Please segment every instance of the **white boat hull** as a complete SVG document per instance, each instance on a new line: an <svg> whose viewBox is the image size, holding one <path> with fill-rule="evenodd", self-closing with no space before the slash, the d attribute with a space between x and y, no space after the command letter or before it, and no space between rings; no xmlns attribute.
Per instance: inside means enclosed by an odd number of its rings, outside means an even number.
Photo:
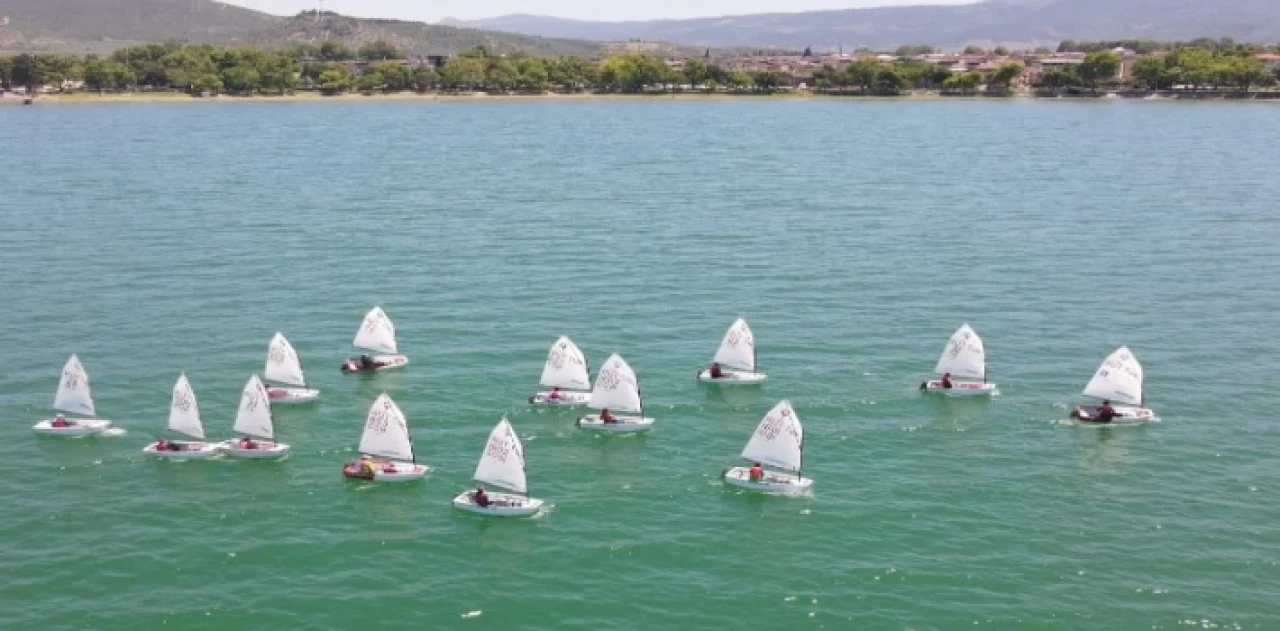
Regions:
<svg viewBox="0 0 1280 631"><path fill-rule="evenodd" d="M560 406L578 406L585 405L591 400L591 393L587 392L565 391L556 392L557 398L551 398L551 392L540 392L529 398L529 403L533 405Z"/></svg>
<svg viewBox="0 0 1280 631"><path fill-rule="evenodd" d="M813 480L809 478L770 471L766 471L762 480L757 482L750 479L750 467L736 467L725 472L723 478L727 484L754 491L763 493L793 495L808 493L812 488Z"/></svg>
<svg viewBox="0 0 1280 631"><path fill-rule="evenodd" d="M539 512L544 505L544 500L506 493L486 493L491 503L483 508L474 502L473 495L474 491L468 491L460 494L453 499L453 506L462 510L478 514L500 517L524 517L531 516Z"/></svg>
<svg viewBox="0 0 1280 631"><path fill-rule="evenodd" d="M315 389L288 387L268 387L269 400L272 405L279 405L302 404L313 402L320 398L320 391Z"/></svg>
<svg viewBox="0 0 1280 631"><path fill-rule="evenodd" d="M932 380L924 383L921 389L927 392L945 394L949 396L993 396L999 394L997 385L993 383L953 381L951 388L944 388L940 380Z"/></svg>
<svg viewBox="0 0 1280 631"><path fill-rule="evenodd" d="M617 434L646 432L652 429L655 420L650 418L615 416L616 422L607 423L601 420L598 415L588 415L579 419L577 423L578 427L583 430Z"/></svg>
<svg viewBox="0 0 1280 631"><path fill-rule="evenodd" d="M376 461L376 467L372 477L356 463L349 463L343 467L343 475L347 478L389 483L414 481L423 479L430 469L427 465L404 462Z"/></svg>
<svg viewBox="0 0 1280 631"><path fill-rule="evenodd" d="M1125 406L1112 406L1116 414L1110 422L1101 422L1092 419L1096 416L1098 406L1077 406L1077 411L1073 411L1070 419L1075 425L1093 427L1124 426L1141 425L1159 420L1154 411L1144 408Z"/></svg>
<svg viewBox="0 0 1280 631"><path fill-rule="evenodd" d="M176 460L199 460L213 458L221 453L221 443L216 443L181 441L169 441L182 448L178 451L161 451L156 449L158 443L153 443L144 448L143 453L148 456Z"/></svg>
<svg viewBox="0 0 1280 631"><path fill-rule="evenodd" d="M242 449L238 447L236 441L228 441L222 445L221 449L230 457L240 459L279 459L288 455L292 448L286 444L264 441L255 441L256 447L252 449Z"/></svg>
<svg viewBox="0 0 1280 631"><path fill-rule="evenodd" d="M79 437L97 435L111 428L113 422L105 420L69 420L71 427L53 427L53 419L39 421L32 428L34 432L43 435L69 437Z"/></svg>
<svg viewBox="0 0 1280 631"><path fill-rule="evenodd" d="M712 378L710 372L710 368L699 373L698 380L705 383L721 385L756 385L762 383L767 380L767 375L758 373L745 372L722 369L722 376L719 378Z"/></svg>
<svg viewBox="0 0 1280 631"><path fill-rule="evenodd" d="M375 364L375 368L368 369L361 367L360 357L348 358L342 367L342 371L346 373L369 373L402 368L410 362L407 357L403 355L372 355L371 358Z"/></svg>

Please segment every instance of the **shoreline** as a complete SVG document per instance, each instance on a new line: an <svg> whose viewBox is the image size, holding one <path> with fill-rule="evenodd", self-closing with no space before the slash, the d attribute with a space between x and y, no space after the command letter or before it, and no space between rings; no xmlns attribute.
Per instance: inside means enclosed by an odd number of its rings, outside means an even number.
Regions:
<svg viewBox="0 0 1280 631"><path fill-rule="evenodd" d="M1084 101L1112 102L1116 101L1263 102L1280 103L1280 93L1187 93L1183 94L1139 93L1114 93L1045 95L1030 92L1007 94L945 94L939 91L919 91L887 96L799 91L764 93L700 93L690 92L633 94L603 93L496 94L485 92L401 92L381 94L348 93L327 96L310 90L284 95L223 95L200 97L178 92L144 92L100 93L84 92L37 95L32 105L193 103L198 104L399 102L560 101L733 100L774 100L787 99L810 100L910 101L967 100L996 101ZM0 105L24 105L25 96L7 92L0 100Z"/></svg>

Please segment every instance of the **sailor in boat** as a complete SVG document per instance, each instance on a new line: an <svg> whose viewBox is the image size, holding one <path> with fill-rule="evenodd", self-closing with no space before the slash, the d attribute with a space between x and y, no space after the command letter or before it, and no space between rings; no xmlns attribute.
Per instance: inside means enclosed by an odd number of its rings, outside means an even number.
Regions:
<svg viewBox="0 0 1280 631"><path fill-rule="evenodd" d="M940 384L943 389L950 389L954 386L951 380L951 373L948 372L943 375L941 379Z"/></svg>
<svg viewBox="0 0 1280 631"><path fill-rule="evenodd" d="M246 436L242 436L237 444L237 448L241 450L253 450L258 448L258 446L250 437Z"/></svg>
<svg viewBox="0 0 1280 631"><path fill-rule="evenodd" d="M1115 410L1108 400L1104 400L1102 404L1097 410L1096 415L1091 416L1089 412L1080 406L1076 406L1072 413L1074 419L1098 423L1110 423L1115 419L1116 415Z"/></svg>
<svg viewBox="0 0 1280 631"><path fill-rule="evenodd" d="M51 423L51 427L58 428L67 428L74 427L73 423L67 420L63 414L58 414Z"/></svg>
<svg viewBox="0 0 1280 631"><path fill-rule="evenodd" d="M548 401L558 401L563 398L561 393L559 387L553 387L552 391L548 395Z"/></svg>
<svg viewBox="0 0 1280 631"><path fill-rule="evenodd" d="M764 471L761 463L755 461L749 472L749 481L758 483L764 481Z"/></svg>
<svg viewBox="0 0 1280 631"><path fill-rule="evenodd" d="M158 452L172 452L181 451L181 446L165 438L159 438L154 449Z"/></svg>
<svg viewBox="0 0 1280 631"><path fill-rule="evenodd" d="M599 417L602 423L616 423L617 421L616 417L613 416L609 409L606 408L601 410Z"/></svg>
<svg viewBox="0 0 1280 631"><path fill-rule="evenodd" d="M488 497L482 486L478 486L476 490L472 495L472 498L476 505L485 508L491 505L491 501Z"/></svg>
<svg viewBox="0 0 1280 631"><path fill-rule="evenodd" d="M709 369L709 377L712 379L721 379L724 375L719 363L712 363Z"/></svg>

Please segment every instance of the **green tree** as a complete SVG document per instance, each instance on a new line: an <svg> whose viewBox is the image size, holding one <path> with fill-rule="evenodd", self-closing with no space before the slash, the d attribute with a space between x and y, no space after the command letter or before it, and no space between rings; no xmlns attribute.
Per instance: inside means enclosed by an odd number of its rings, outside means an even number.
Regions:
<svg viewBox="0 0 1280 631"><path fill-rule="evenodd" d="M13 58L13 62L10 69L10 81L12 85L24 87L30 89L34 87L36 83L35 63L32 55L26 54L20 54Z"/></svg>
<svg viewBox="0 0 1280 631"><path fill-rule="evenodd" d="M681 71L686 81L691 87L696 88L704 83L709 79L708 70L706 62L700 59L689 59L685 61Z"/></svg>
<svg viewBox="0 0 1280 631"><path fill-rule="evenodd" d="M778 72L756 72L751 75L752 81L757 90L769 93L775 92L785 85L790 85L790 78Z"/></svg>
<svg viewBox="0 0 1280 631"><path fill-rule="evenodd" d="M13 69L16 61L16 57L0 57L0 87L10 88L12 79Z"/></svg>
<svg viewBox="0 0 1280 631"><path fill-rule="evenodd" d="M136 77L137 84L155 87L168 87L169 85L161 60L172 53L179 51L182 47L174 42L166 44L153 44L123 48L118 50L112 55L112 59L129 67Z"/></svg>
<svg viewBox="0 0 1280 631"><path fill-rule="evenodd" d="M198 78L218 75L218 69L211 56L212 49L190 46L168 54L160 62L164 70L165 79L170 87L185 90L195 90L195 83Z"/></svg>
<svg viewBox="0 0 1280 631"><path fill-rule="evenodd" d="M295 44L289 48L289 52L296 60L311 60L321 58L321 47L313 43L307 42L303 42Z"/></svg>
<svg viewBox="0 0 1280 631"><path fill-rule="evenodd" d="M351 49L341 42L332 40L321 43L319 50L319 55L322 60L329 61L348 61L356 58Z"/></svg>
<svg viewBox="0 0 1280 631"><path fill-rule="evenodd" d="M1044 72L1039 78L1038 85L1055 90L1060 90L1064 88L1072 87L1079 84L1079 80L1073 71L1066 69L1051 69Z"/></svg>
<svg viewBox="0 0 1280 631"><path fill-rule="evenodd" d="M61 54L39 54L32 57L32 73L35 86L51 86L61 91L64 83L83 79L83 64L79 58L71 55Z"/></svg>
<svg viewBox="0 0 1280 631"><path fill-rule="evenodd" d="M1185 85L1190 85L1193 90L1213 82L1213 67L1216 61L1213 52L1206 48L1192 47L1179 50L1166 57L1166 66L1171 77L1176 81Z"/></svg>
<svg viewBox="0 0 1280 631"><path fill-rule="evenodd" d="M399 49L386 41L380 40L359 46L358 55L360 59L371 61L382 60L404 59L403 55Z"/></svg>
<svg viewBox="0 0 1280 631"><path fill-rule="evenodd" d="M900 94L903 88L906 87L906 81L898 72L891 68L883 68L876 73L873 89L875 94L884 95L895 95Z"/></svg>
<svg viewBox="0 0 1280 631"><path fill-rule="evenodd" d="M814 87L823 90L847 86L846 75L828 64L825 64L821 67L814 70L813 75Z"/></svg>
<svg viewBox="0 0 1280 631"><path fill-rule="evenodd" d="M968 55L982 55L987 53L986 49L980 46L972 45L964 47L963 54Z"/></svg>
<svg viewBox="0 0 1280 631"><path fill-rule="evenodd" d="M728 82L732 89L736 91L748 91L754 87L754 82L752 76L746 72L740 71L730 73Z"/></svg>
<svg viewBox="0 0 1280 631"><path fill-rule="evenodd" d="M680 78L660 59L648 55L630 54L610 57L601 65L600 80L606 88L627 93L641 93L647 88L678 82Z"/></svg>
<svg viewBox="0 0 1280 631"><path fill-rule="evenodd" d="M580 57L571 56L548 62L547 66L549 82L571 91L578 91L599 84L600 66Z"/></svg>
<svg viewBox="0 0 1280 631"><path fill-rule="evenodd" d="M856 86L864 92L870 90L875 82L879 67L875 60L863 58L852 63L844 70L847 77L847 85Z"/></svg>
<svg viewBox="0 0 1280 631"><path fill-rule="evenodd" d="M1259 59L1255 56L1233 56L1227 64L1227 76L1231 84L1246 92L1253 86L1268 84L1271 77Z"/></svg>
<svg viewBox="0 0 1280 631"><path fill-rule="evenodd" d="M1114 80L1121 64L1121 58L1116 53L1109 51L1098 51L1087 54L1077 70L1078 75L1083 83L1092 90L1096 91L1099 84Z"/></svg>
<svg viewBox="0 0 1280 631"><path fill-rule="evenodd" d="M991 52L997 56L1008 56L1010 53L1009 49L1005 46L999 45Z"/></svg>
<svg viewBox="0 0 1280 631"><path fill-rule="evenodd" d="M379 72L367 70L356 79L356 89L362 93L366 93L385 88L385 82L383 77Z"/></svg>
<svg viewBox="0 0 1280 631"><path fill-rule="evenodd" d="M450 90L473 89L482 86L485 82L487 65L483 58L473 57L463 57L459 56L450 59L440 73L441 85Z"/></svg>
<svg viewBox="0 0 1280 631"><path fill-rule="evenodd" d="M256 69L260 77L260 89L277 92L282 94L292 91L297 85L297 76L301 69L297 58L293 53L281 51L264 55L259 60Z"/></svg>
<svg viewBox="0 0 1280 631"><path fill-rule="evenodd" d="M895 50L894 55L898 57L907 57L918 56L937 53L937 49L929 45L902 45Z"/></svg>
<svg viewBox="0 0 1280 631"><path fill-rule="evenodd" d="M1164 60L1157 57L1143 56L1134 61L1133 76L1135 84L1146 90L1155 90L1167 88L1169 76Z"/></svg>
<svg viewBox="0 0 1280 631"><path fill-rule="evenodd" d="M944 89L958 91L963 94L967 94L979 87L982 82L982 75L977 72L967 72L963 73L956 73L949 77L944 83Z"/></svg>
<svg viewBox="0 0 1280 631"><path fill-rule="evenodd" d="M495 87L502 90L512 90L518 86L520 76L516 65L506 58L490 58L486 69L485 82L488 87Z"/></svg>
<svg viewBox="0 0 1280 631"><path fill-rule="evenodd" d="M253 93L260 87L261 75L253 66L242 64L221 70L220 76L221 82L227 91L233 93Z"/></svg>
<svg viewBox="0 0 1280 631"><path fill-rule="evenodd" d="M133 85L136 80L136 76L128 66L113 59L94 58L87 61L84 68L84 78L86 85L92 89L100 92L106 90L121 90Z"/></svg>
<svg viewBox="0 0 1280 631"><path fill-rule="evenodd" d="M429 66L422 65L414 68L411 73L411 86L413 90L421 92L429 90L439 85L440 78L437 72Z"/></svg>
<svg viewBox="0 0 1280 631"><path fill-rule="evenodd" d="M223 84L221 78L216 74L211 73L198 76L193 80L190 88L193 93L215 95L221 92L223 88Z"/></svg>
<svg viewBox="0 0 1280 631"><path fill-rule="evenodd" d="M406 90L410 88L413 82L412 71L402 63L397 61L385 61L372 64L366 67L364 75L375 75L378 80L374 87L394 92ZM366 89L367 82L364 82L362 76L361 89Z"/></svg>
<svg viewBox="0 0 1280 631"><path fill-rule="evenodd" d="M1007 88L1023 75L1025 68L1023 64L1019 62L1007 62L1000 65L988 80L988 84Z"/></svg>
<svg viewBox="0 0 1280 631"><path fill-rule="evenodd" d="M522 57L516 60L516 68L518 75L518 87L522 90L529 92L543 92L549 87L550 75L547 62L543 58L531 57Z"/></svg>
<svg viewBox="0 0 1280 631"><path fill-rule="evenodd" d="M322 93L329 94L335 94L347 91L352 86L352 76L343 66L335 65L321 72L317 80L318 86Z"/></svg>

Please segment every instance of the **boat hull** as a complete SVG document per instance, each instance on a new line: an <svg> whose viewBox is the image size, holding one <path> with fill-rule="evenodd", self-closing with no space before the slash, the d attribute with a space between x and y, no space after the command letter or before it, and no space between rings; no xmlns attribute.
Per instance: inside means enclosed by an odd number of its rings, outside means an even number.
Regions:
<svg viewBox="0 0 1280 631"><path fill-rule="evenodd" d="M999 394L997 385L993 383L953 381L951 388L944 388L940 380L923 382L921 390L932 393L944 394L950 396L994 396Z"/></svg>
<svg viewBox="0 0 1280 631"><path fill-rule="evenodd" d="M487 493L490 502L488 506L482 507L475 503L472 491L461 493L453 499L453 506L458 509L478 514L499 517L525 517L534 515L540 511L545 503L540 499L505 493Z"/></svg>
<svg viewBox="0 0 1280 631"><path fill-rule="evenodd" d="M80 437L98 435L111 428L113 422L105 420L68 420L72 425L68 427L53 427L53 418L37 422L31 429L38 434L51 436L72 437Z"/></svg>
<svg viewBox="0 0 1280 631"><path fill-rule="evenodd" d="M375 355L371 356L376 366L372 368L365 368L360 365L360 357L349 358L342 364L342 372L347 373L373 373L402 368L410 362L407 357L403 355Z"/></svg>
<svg viewBox="0 0 1280 631"><path fill-rule="evenodd" d="M1075 424L1081 426L1099 427L1116 426L1130 426L1141 425L1159 420L1154 411L1145 408L1125 406L1113 406L1115 417L1109 422L1096 421L1099 406L1087 405L1076 406L1071 415L1070 420Z"/></svg>
<svg viewBox="0 0 1280 631"><path fill-rule="evenodd" d="M709 369L700 372L697 379L704 383L729 386L740 385L757 385L767 381L767 375L758 373L747 372L728 370L722 370L722 377L718 378L712 378Z"/></svg>
<svg viewBox="0 0 1280 631"><path fill-rule="evenodd" d="M236 442L230 440L221 447L224 453L233 458L251 460L278 459L283 458L290 453L291 447L286 444L264 441L256 441L256 449L242 449L236 446Z"/></svg>
<svg viewBox="0 0 1280 631"><path fill-rule="evenodd" d="M372 475L357 463L347 463L343 468L343 474L346 478L370 481L394 483L422 480L429 471L430 467L414 463L379 461L375 470Z"/></svg>
<svg viewBox="0 0 1280 631"><path fill-rule="evenodd" d="M587 405L591 398L590 392L560 391L557 398L551 398L551 392L539 392L528 399L531 405L555 406L566 407Z"/></svg>
<svg viewBox="0 0 1280 631"><path fill-rule="evenodd" d="M156 449L158 443L152 443L143 449L144 455L159 458L174 460L200 460L212 458L221 453L221 443L216 443L185 441L169 441L182 448L178 451L161 451Z"/></svg>
<svg viewBox="0 0 1280 631"><path fill-rule="evenodd" d="M320 391L315 389L288 387L269 387L268 390L270 403L273 405L289 405L310 403L320 399Z"/></svg>
<svg viewBox="0 0 1280 631"><path fill-rule="evenodd" d="M616 416L617 421L608 423L601 421L598 415L588 415L578 419L577 424L580 429L597 432L618 434L647 432L652 429L655 419L649 418Z"/></svg>
<svg viewBox="0 0 1280 631"><path fill-rule="evenodd" d="M813 480L809 478L770 471L766 471L763 479L758 482L750 480L750 468L744 467L735 467L725 472L723 478L727 484L752 491L771 494L794 495L804 494L812 490Z"/></svg>

